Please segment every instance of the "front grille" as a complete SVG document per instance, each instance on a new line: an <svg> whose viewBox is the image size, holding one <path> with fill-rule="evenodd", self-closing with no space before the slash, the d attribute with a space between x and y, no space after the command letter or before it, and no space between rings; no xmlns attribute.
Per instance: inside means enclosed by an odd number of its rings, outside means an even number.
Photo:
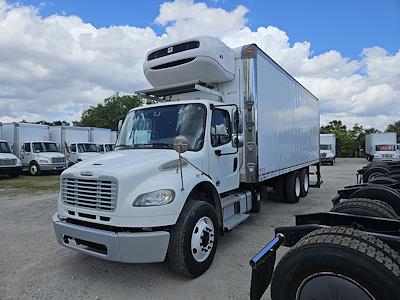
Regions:
<svg viewBox="0 0 400 300"><path fill-rule="evenodd" d="M393 154L382 154L382 157L385 158L393 158Z"/></svg>
<svg viewBox="0 0 400 300"><path fill-rule="evenodd" d="M0 159L0 166L10 166L15 165L17 164L17 160L15 159Z"/></svg>
<svg viewBox="0 0 400 300"><path fill-rule="evenodd" d="M102 211L114 211L116 207L117 193L117 183L115 179L111 178L107 178L106 180L73 178L66 177L62 179L62 183L61 194L63 203L67 205Z"/></svg>
<svg viewBox="0 0 400 300"><path fill-rule="evenodd" d="M51 162L54 163L64 163L66 162L66 158L64 157L53 157L52 159L51 157Z"/></svg>

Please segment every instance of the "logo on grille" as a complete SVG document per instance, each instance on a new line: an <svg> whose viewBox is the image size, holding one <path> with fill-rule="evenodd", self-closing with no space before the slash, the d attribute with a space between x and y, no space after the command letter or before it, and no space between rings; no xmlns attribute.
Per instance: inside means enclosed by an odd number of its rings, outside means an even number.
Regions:
<svg viewBox="0 0 400 300"><path fill-rule="evenodd" d="M82 177L83 176L93 176L93 172L88 171L84 171L80 173Z"/></svg>
<svg viewBox="0 0 400 300"><path fill-rule="evenodd" d="M167 53L170 54L173 52L173 47L172 46L167 48Z"/></svg>

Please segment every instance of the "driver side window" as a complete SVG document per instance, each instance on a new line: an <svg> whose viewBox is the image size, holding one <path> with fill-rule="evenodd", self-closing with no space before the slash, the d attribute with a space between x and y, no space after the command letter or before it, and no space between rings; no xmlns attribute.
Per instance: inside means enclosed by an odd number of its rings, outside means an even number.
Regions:
<svg viewBox="0 0 400 300"><path fill-rule="evenodd" d="M71 152L76 152L76 145L74 144L73 143L70 147Z"/></svg>
<svg viewBox="0 0 400 300"><path fill-rule="evenodd" d="M30 143L24 143L24 151L27 152L31 152L30 145Z"/></svg>
<svg viewBox="0 0 400 300"><path fill-rule="evenodd" d="M214 109L213 112L211 124L211 142L213 147L215 147L229 143L231 140L231 126L230 117L228 111L220 109Z"/></svg>

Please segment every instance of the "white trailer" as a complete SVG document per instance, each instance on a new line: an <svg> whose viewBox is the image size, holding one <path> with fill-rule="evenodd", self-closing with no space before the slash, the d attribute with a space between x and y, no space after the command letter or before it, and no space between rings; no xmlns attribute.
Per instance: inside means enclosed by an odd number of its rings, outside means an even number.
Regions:
<svg viewBox="0 0 400 300"><path fill-rule="evenodd" d="M22 160L22 169L29 172L32 175L38 175L42 172L54 171L59 172L65 170L67 166L65 155L59 152L59 150L56 144L50 140L50 133L48 125L24 123L4 123L2 133L3 137L11 146L15 155Z"/></svg>
<svg viewBox="0 0 400 300"><path fill-rule="evenodd" d="M215 38L202 36L148 51L144 65L144 73L154 88L137 92L140 96L150 98L155 104L134 108L126 116L116 143L116 150L105 154L89 162L83 162L70 168L62 174L58 211L53 217L56 239L62 245L103 259L132 263L161 262L168 256L172 269L187 277L197 277L206 271L212 262L217 246L220 232L232 229L260 210L260 200L267 198L267 191L287 202L294 203L307 195L309 186L309 167L315 165L319 176L319 100L254 44L232 49ZM93 187L93 192L88 191L88 186Z"/></svg>
<svg viewBox="0 0 400 300"><path fill-rule="evenodd" d="M6 175L8 174L11 178L18 177L21 172L22 166L21 160L15 156L7 141L3 140L2 139L2 124L0 121L0 175Z"/></svg>
<svg viewBox="0 0 400 300"><path fill-rule="evenodd" d="M111 135L111 129L106 128L102 128L90 127L90 139L89 141L96 144L106 144L110 143Z"/></svg>
<svg viewBox="0 0 400 300"><path fill-rule="evenodd" d="M365 150L366 156L369 161L391 161L400 159L400 155L397 150L397 137L395 132L388 132L386 133L373 133L366 135L365 140Z"/></svg>
<svg viewBox="0 0 400 300"><path fill-rule="evenodd" d="M321 163L328 163L332 165L334 165L336 156L336 138L335 134L320 134L320 155Z"/></svg>

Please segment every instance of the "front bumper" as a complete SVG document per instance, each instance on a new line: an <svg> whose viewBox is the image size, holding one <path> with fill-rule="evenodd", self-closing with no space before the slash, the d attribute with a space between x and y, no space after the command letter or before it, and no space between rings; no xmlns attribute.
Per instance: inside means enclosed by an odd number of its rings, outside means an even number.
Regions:
<svg viewBox="0 0 400 300"><path fill-rule="evenodd" d="M22 166L8 166L6 167L0 167L0 174L19 173L21 173L22 169Z"/></svg>
<svg viewBox="0 0 400 300"><path fill-rule="evenodd" d="M335 158L333 157L328 158L326 157L321 157L320 160L321 158L321 163L329 163L333 162Z"/></svg>
<svg viewBox="0 0 400 300"><path fill-rule="evenodd" d="M40 170L43 171L60 171L65 170L68 166L68 164L66 163L63 163L59 164L41 164L40 166Z"/></svg>
<svg viewBox="0 0 400 300"><path fill-rule="evenodd" d="M58 242L61 245L89 255L108 260L129 263L147 263L160 262L164 261L168 248L170 233L166 231L144 232L116 232L97 229L65 222L58 218L57 213L52 216L55 234Z"/></svg>
<svg viewBox="0 0 400 300"><path fill-rule="evenodd" d="M394 161L400 161L400 159L399 158L383 157L375 157L374 156L373 161L376 161L389 162Z"/></svg>

